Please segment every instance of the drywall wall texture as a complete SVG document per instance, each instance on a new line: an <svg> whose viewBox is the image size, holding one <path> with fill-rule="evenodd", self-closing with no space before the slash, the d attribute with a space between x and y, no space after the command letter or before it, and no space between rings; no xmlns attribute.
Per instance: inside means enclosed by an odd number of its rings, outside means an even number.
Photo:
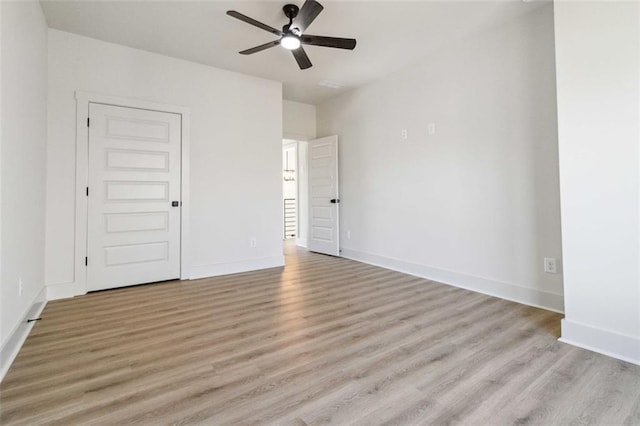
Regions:
<svg viewBox="0 0 640 426"><path fill-rule="evenodd" d="M284 137L288 139L301 140L309 140L315 138L316 134L316 106L292 101L283 100L283 127Z"/></svg>
<svg viewBox="0 0 640 426"><path fill-rule="evenodd" d="M340 224L343 255L514 300L562 311L562 275L543 272L543 257L561 257L553 23L552 5L545 5L522 17L485 30L459 42L446 46L411 67L318 106L318 136L338 134L340 138ZM435 124L435 134L430 134L429 123Z"/></svg>
<svg viewBox="0 0 640 426"><path fill-rule="evenodd" d="M25 317L34 304L43 297L44 273L45 200L47 71L47 26L39 4L35 1L21 2L3 2L1 17L1 93L1 206L1 269L0 328L2 359L0 365L0 378L5 369L7 359L20 344L7 348L12 338L25 335L27 326Z"/></svg>
<svg viewBox="0 0 640 426"><path fill-rule="evenodd" d="M282 264L282 184L281 167L282 145L282 89L280 83L243 75L55 30L49 30L49 109L47 246L46 279L49 286L74 282L74 235L76 106L74 92L80 90L186 107L191 110L190 181L191 277L200 277L267 265ZM256 238L256 247L250 247L251 238Z"/></svg>
<svg viewBox="0 0 640 426"><path fill-rule="evenodd" d="M640 252L639 185L640 97L640 7L637 2L557 2L555 17L558 97L559 144L566 315L562 329L562 340L635 362L640 364Z"/></svg>

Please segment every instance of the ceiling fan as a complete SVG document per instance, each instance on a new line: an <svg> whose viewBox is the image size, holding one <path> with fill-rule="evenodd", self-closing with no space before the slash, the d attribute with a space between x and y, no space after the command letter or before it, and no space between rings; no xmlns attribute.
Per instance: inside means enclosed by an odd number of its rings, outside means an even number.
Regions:
<svg viewBox="0 0 640 426"><path fill-rule="evenodd" d="M322 5L314 0L306 0L301 9L293 4L288 4L283 7L284 14L289 19L289 23L283 26L282 32L279 30L253 19L234 10L230 10L225 13L230 16L272 33L280 37L279 39L239 52L240 54L247 55L259 52L272 47L279 45L291 51L301 70L309 69L312 65L302 45L310 45L353 50L356 44L356 39L328 37L304 34L305 30L315 19L323 9Z"/></svg>

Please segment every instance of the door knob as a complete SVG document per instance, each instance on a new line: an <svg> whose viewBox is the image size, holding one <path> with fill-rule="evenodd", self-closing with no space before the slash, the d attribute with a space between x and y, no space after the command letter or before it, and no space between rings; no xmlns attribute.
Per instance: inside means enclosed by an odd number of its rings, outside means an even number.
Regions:
<svg viewBox="0 0 640 426"><path fill-rule="evenodd" d="M172 201L171 205L173 206L171 207L179 207L181 203L179 202L181 201Z"/></svg>
<svg viewBox="0 0 640 426"><path fill-rule="evenodd" d="M334 204L336 204L340 202L340 200L338 199L331 199L330 202Z"/></svg>

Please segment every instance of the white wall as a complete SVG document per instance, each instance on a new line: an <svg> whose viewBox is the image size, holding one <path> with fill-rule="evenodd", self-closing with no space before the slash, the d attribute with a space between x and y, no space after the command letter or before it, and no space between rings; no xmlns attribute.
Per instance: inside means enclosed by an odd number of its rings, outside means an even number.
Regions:
<svg viewBox="0 0 640 426"><path fill-rule="evenodd" d="M545 5L522 17L442 48L414 66L318 106L318 135L339 134L341 221L341 245L345 256L538 306L562 311L562 276L543 273L543 257L561 257L553 24L553 5ZM436 134L428 136L428 123L436 123ZM401 140L402 129L407 129L409 139Z"/></svg>
<svg viewBox="0 0 640 426"><path fill-rule="evenodd" d="M288 139L301 140L309 140L316 138L316 106L292 101L283 100L283 137Z"/></svg>
<svg viewBox="0 0 640 426"><path fill-rule="evenodd" d="M75 120L76 109L74 91L81 90L187 107L191 109L191 136L190 177L191 277L199 277L283 264L281 207L282 96L280 83L252 77L54 30L49 30L49 128L47 243L46 279L54 297L67 295L61 288L74 289L74 262ZM251 249L249 240L255 236L258 246Z"/></svg>
<svg viewBox="0 0 640 426"><path fill-rule="evenodd" d="M562 228L564 263L566 316L562 328L562 340L635 362L640 364L640 251L639 212L640 192L639 140L640 55L639 7L637 2L557 2L555 18L561 191L563 224Z"/></svg>
<svg viewBox="0 0 640 426"><path fill-rule="evenodd" d="M44 293L44 254L45 210L47 67L47 28L39 2L2 2L1 9L1 163L1 246L0 269L1 273L0 290L0 379L3 376L29 330L26 320L31 314L43 307ZM22 295L18 287L22 280Z"/></svg>

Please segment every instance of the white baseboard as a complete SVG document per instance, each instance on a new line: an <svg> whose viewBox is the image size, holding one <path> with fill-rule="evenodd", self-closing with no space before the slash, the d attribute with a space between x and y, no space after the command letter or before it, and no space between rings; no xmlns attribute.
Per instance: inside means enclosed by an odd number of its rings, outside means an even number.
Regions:
<svg viewBox="0 0 640 426"><path fill-rule="evenodd" d="M615 358L635 364L640 365L640 338L621 334L566 319L563 319L561 325L561 337L559 341Z"/></svg>
<svg viewBox="0 0 640 426"><path fill-rule="evenodd" d="M306 238L297 238L296 241L296 245L299 246L304 247L306 248L308 243Z"/></svg>
<svg viewBox="0 0 640 426"><path fill-rule="evenodd" d="M564 309L564 300L563 295L520 286L512 284L440 269L404 261L349 249L343 248L341 253L343 257L427 279L465 289L540 308L556 312L563 313Z"/></svg>
<svg viewBox="0 0 640 426"><path fill-rule="evenodd" d="M276 256L238 261L234 262L223 263L195 266L191 267L190 279L196 279L231 274L250 271L283 266L285 263L283 254L279 256Z"/></svg>
<svg viewBox="0 0 640 426"><path fill-rule="evenodd" d="M27 338L29 333L35 324L35 322L27 323L28 319L39 317L47 302L47 291L44 285L42 289L34 299L29 309L18 324L14 328L10 334L8 339L0 350L0 382L3 380L11 365L15 359Z"/></svg>
<svg viewBox="0 0 640 426"><path fill-rule="evenodd" d="M191 267L188 279L197 279L215 276L231 274L269 268L285 266L284 255L277 256L222 263L196 266ZM86 293L79 289L77 283L71 282L67 283L52 284L47 286L47 296L48 300L54 300L74 297Z"/></svg>
<svg viewBox="0 0 640 426"><path fill-rule="evenodd" d="M83 294L78 288L78 285L74 282L65 283L51 284L47 286L47 300L55 300L74 297Z"/></svg>

